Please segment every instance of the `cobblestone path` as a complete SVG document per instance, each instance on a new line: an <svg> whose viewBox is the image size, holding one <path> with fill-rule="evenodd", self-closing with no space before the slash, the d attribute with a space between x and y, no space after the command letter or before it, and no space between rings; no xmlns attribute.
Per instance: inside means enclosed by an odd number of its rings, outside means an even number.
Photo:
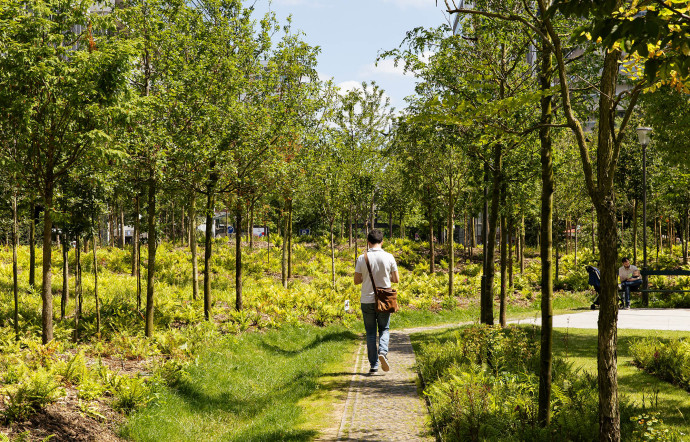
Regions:
<svg viewBox="0 0 690 442"><path fill-rule="evenodd" d="M429 433L429 427L426 422L428 415L424 401L419 395L417 389L414 352L408 334L408 330L391 332L388 359L391 367L389 372L368 375L369 365L366 354L366 345L363 341L359 347L346 403L337 437L338 441L435 441Z"/></svg>

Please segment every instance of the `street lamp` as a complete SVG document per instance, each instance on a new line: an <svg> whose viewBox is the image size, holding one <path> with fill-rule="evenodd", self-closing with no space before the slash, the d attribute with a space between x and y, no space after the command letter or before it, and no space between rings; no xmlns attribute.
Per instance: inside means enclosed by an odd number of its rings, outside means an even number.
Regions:
<svg viewBox="0 0 690 442"><path fill-rule="evenodd" d="M648 127L638 127L637 131L639 142L642 146L643 164L643 269L647 269L647 219L646 215L647 197L647 185L646 162L646 148L650 141L650 136L652 129ZM642 297L643 305L648 307L648 292L642 291ZM648 287L648 278L645 274L643 278L643 288L645 291Z"/></svg>

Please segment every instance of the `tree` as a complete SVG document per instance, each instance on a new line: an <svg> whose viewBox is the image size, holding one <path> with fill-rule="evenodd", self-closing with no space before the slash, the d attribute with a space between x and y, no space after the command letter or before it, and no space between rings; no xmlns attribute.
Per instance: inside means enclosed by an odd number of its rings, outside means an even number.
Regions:
<svg viewBox="0 0 690 442"><path fill-rule="evenodd" d="M2 41L0 69L3 73L1 89L7 88L14 89L22 104L19 109L22 126L16 133L17 151L10 156L16 164L20 165L39 192L44 209L43 242L42 311L42 342L46 343L53 339L52 265L52 234L54 211L54 198L56 187L73 166L83 160L88 152L107 149L109 137L105 130L109 113L123 92L127 74L130 69L131 46L114 36L115 23L110 16L103 16L94 11L90 2L58 2L33 0L29 2L11 1L3 11L6 34Z"/></svg>

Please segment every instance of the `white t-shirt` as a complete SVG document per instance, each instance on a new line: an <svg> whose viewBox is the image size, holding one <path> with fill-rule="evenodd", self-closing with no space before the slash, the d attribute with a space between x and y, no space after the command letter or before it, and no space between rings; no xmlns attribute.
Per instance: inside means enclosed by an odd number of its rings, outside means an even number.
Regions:
<svg viewBox="0 0 690 442"><path fill-rule="evenodd" d="M627 270L623 265L619 269L619 278L622 283L624 279L629 279L633 277L633 272L639 270L637 267L631 264ZM636 278L634 279L638 279L640 278Z"/></svg>
<svg viewBox="0 0 690 442"><path fill-rule="evenodd" d="M387 288L391 287L390 274L398 271L397 265L394 256L380 248L370 248L367 253L374 278L377 287L382 288ZM361 303L375 303L375 298L374 291L365 261L364 253L357 258L355 272L362 274L363 280L361 290Z"/></svg>

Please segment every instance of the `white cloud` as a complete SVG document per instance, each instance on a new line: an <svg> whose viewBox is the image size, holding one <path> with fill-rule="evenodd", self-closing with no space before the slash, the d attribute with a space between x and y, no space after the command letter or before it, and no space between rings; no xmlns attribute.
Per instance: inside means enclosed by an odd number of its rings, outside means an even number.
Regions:
<svg viewBox="0 0 690 442"><path fill-rule="evenodd" d="M340 91L341 95L345 95L349 91L357 89L361 90L362 86L361 82L351 80L349 81L345 81L337 84L337 85L340 89Z"/></svg>

